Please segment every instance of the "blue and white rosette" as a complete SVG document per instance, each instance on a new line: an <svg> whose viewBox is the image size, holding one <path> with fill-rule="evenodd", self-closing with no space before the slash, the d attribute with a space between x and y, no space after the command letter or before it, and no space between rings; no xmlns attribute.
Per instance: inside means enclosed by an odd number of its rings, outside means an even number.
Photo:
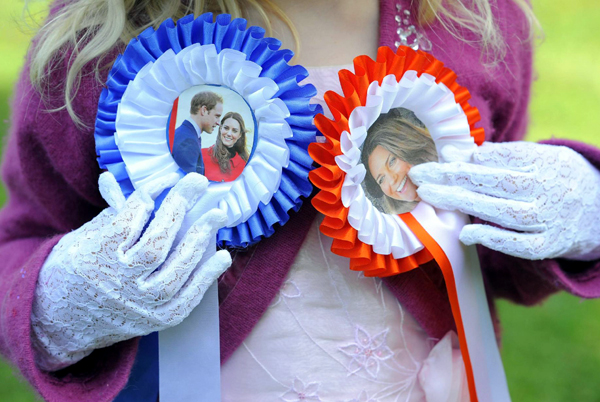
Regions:
<svg viewBox="0 0 600 402"><path fill-rule="evenodd" d="M247 29L245 19L233 19L227 14L218 15L214 22L212 12L195 18L190 15L180 19L176 24L169 18L156 30L149 28L132 40L115 62L100 98L95 128L96 150L100 167L113 173L126 196L144 184L175 171L183 177L186 173L177 165L170 151L166 131L173 103L186 89L201 85L219 86L232 90L244 99L252 111L256 126L254 150L242 173L231 182L211 182L198 203L187 215L182 227L183 232L205 212L218 207L228 215L227 226L218 232L216 242L222 246L246 247L272 235L276 224L284 225L289 218L289 212L300 208L303 197L308 197L313 190L308 178L313 162L307 151L308 145L315 141L316 131L312 121L321 108L308 102L317 92L312 85L298 85L308 74L304 67L287 65L293 54L290 50L280 50L280 40L264 37L265 29L253 26ZM160 399L164 402L186 400L219 401L220 397L218 313L217 291L215 283L206 293L202 302L183 323L159 333Z"/></svg>
<svg viewBox="0 0 600 402"><path fill-rule="evenodd" d="M202 210L217 206L228 214L227 226L219 231L217 242L228 246L245 247L273 234L275 225L287 223L289 210L298 210L302 203L302 198L310 195L312 188L307 174L312 168L312 161L307 151L308 144L315 141L316 130L312 121L319 107L308 102L317 93L312 85L298 85L308 74L304 67L287 65L294 52L280 49L281 42L274 38L264 38L265 29L254 26L246 29L246 21L221 13L213 23L212 13L206 13L195 19L190 15L180 19L176 25L169 18L156 30L149 28L129 43L124 53L115 61L100 99L95 129L96 149L100 166L114 174L126 196L145 183L172 172L184 173L175 162L169 150L165 131L173 102L184 90L197 85L214 85L229 88L243 97L254 113L257 124L256 147L242 174L233 182L211 183L202 200Z"/></svg>

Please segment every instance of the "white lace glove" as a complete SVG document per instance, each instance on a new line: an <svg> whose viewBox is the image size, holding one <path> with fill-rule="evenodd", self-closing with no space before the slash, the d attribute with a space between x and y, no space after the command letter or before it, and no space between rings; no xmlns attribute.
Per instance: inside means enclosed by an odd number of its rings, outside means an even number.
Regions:
<svg viewBox="0 0 600 402"><path fill-rule="evenodd" d="M510 142L505 143L486 143L472 151L459 151L455 146L446 146L441 151L442 159L449 163L429 163L416 166L410 170L409 175L413 182L420 186L417 191L421 199L438 208L449 210L457 210L511 230L480 224L465 225L460 234L460 240L469 246L477 243L506 254L527 259L542 259L560 257L584 260L600 258L600 173L583 157L569 148L525 142Z"/></svg>
<svg viewBox="0 0 600 402"><path fill-rule="evenodd" d="M37 351L36 362L40 368L53 371L75 363L97 349L128 339L177 325L198 305L207 289L232 262L227 250L219 251L210 259L197 267L211 238L226 221L226 215L218 210L209 211L189 229L177 246L173 248L173 242L186 214L207 187L207 178L195 173L189 174L178 182L178 176L174 174L140 188L125 200L113 174L103 173L99 182L102 195L110 206L91 221L63 237L52 250L41 270L38 280L32 313L33 345ZM154 199L165 189L173 186L150 223L146 225L154 209Z"/></svg>

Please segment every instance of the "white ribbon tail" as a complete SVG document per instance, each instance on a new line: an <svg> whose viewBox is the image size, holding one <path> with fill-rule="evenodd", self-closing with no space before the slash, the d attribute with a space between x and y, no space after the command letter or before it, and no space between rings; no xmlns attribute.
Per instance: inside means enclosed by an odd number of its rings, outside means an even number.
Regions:
<svg viewBox="0 0 600 402"><path fill-rule="evenodd" d="M466 341L472 366L478 402L510 402L510 396L503 366L497 343L486 296L476 246L466 246L457 239L463 226L470 223L468 216L460 213L438 210L424 203L420 203L412 212L413 215L444 251L451 264L455 281L459 307L462 318Z"/></svg>
<svg viewBox="0 0 600 402"><path fill-rule="evenodd" d="M201 401L206 402L221 402L220 375L220 353L218 296L217 285L215 281L206 292L201 302L182 323L159 333L159 389L161 402ZM213 238L208 246L200 264L205 262L216 253L216 238Z"/></svg>

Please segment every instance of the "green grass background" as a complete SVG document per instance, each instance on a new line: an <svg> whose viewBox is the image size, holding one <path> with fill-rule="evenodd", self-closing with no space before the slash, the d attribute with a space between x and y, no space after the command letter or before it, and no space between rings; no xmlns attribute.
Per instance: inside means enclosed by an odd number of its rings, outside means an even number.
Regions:
<svg viewBox="0 0 600 402"><path fill-rule="evenodd" d="M504 329L502 353L513 401L578 402L600 402L600 300L582 300L566 294L558 294L547 300L543 305L526 308L502 301L498 305ZM531 126L528 139L534 141L554 137L575 139L600 146L600 32L600 2L596 0L533 0L534 8L545 30L545 40L538 48L536 58L537 80L534 85L531 107ZM22 1L12 0L0 0L0 105L0 136L4 136L9 125L9 99L33 31L25 26L21 22ZM36 400L35 394L11 367L0 359L0 401L23 402ZM32 5L34 11L44 10L45 0ZM0 186L0 204L4 204L5 196Z"/></svg>

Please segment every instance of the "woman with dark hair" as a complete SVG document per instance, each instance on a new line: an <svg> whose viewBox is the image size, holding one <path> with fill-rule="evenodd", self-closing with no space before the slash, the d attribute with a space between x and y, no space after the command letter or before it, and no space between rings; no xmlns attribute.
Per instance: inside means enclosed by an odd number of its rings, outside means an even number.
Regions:
<svg viewBox="0 0 600 402"><path fill-rule="evenodd" d="M215 144L211 147L202 149L202 155L205 162L205 175L209 180L216 181L233 181L241 174L249 158L249 154L246 145L246 135L248 131L241 115L236 112L228 112L222 118Z"/></svg>
<svg viewBox="0 0 600 402"><path fill-rule="evenodd" d="M416 191L417 187L411 180L408 175L410 168L419 164L439 160L433 139L421 121L409 110L402 108L396 108L383 115L369 128L367 137L363 145L361 158L367 172L364 183L368 198L385 213L398 214L411 211L420 199Z"/></svg>

